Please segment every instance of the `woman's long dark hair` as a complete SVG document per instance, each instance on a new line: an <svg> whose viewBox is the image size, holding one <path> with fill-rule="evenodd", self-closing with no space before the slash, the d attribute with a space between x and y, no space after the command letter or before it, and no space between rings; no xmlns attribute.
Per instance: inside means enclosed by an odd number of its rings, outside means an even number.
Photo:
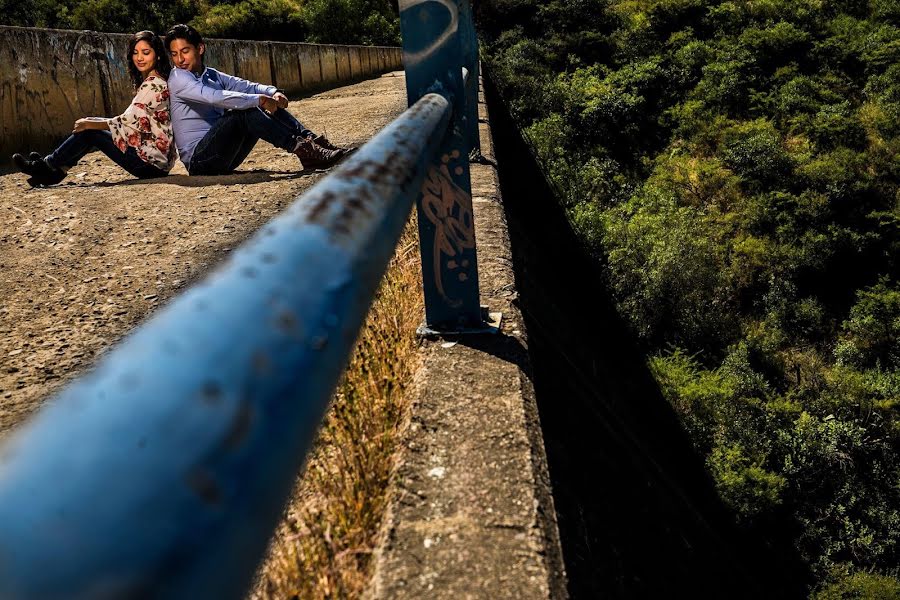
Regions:
<svg viewBox="0 0 900 600"><path fill-rule="evenodd" d="M167 79L171 70L171 66L168 54L160 37L151 31L141 31L133 35L130 39L126 58L128 66L128 71L134 88L137 89L143 83L143 77L135 65L133 59L133 54L137 44L142 41L146 41L156 53L156 59L155 70L165 79Z"/></svg>

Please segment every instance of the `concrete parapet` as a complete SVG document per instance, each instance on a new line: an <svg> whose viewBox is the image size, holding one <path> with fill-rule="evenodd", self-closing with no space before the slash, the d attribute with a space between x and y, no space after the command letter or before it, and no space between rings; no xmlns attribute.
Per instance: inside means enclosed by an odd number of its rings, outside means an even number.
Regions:
<svg viewBox="0 0 900 600"><path fill-rule="evenodd" d="M342 81L348 81L353 79L353 75L351 67L351 61L349 53L349 48L340 46L336 46L335 49L338 79Z"/></svg>
<svg viewBox="0 0 900 600"><path fill-rule="evenodd" d="M355 46L347 47L349 58L351 77L354 79L360 79L363 75L367 74L363 68L360 47Z"/></svg>
<svg viewBox="0 0 900 600"><path fill-rule="evenodd" d="M86 116L111 116L122 113L133 96L125 55L129 35L0 26L0 163L8 162L11 152L34 150L46 151L70 134L74 120ZM398 61L372 60L373 54L380 56L397 49L211 39L207 41L206 65L259 83L274 84L293 95L336 87L364 77L374 76L400 66Z"/></svg>
<svg viewBox="0 0 900 600"><path fill-rule="evenodd" d="M317 89L323 86L323 79L322 75L320 47L316 45L306 44L298 44L298 56L300 65L302 84L304 90L308 90Z"/></svg>
<svg viewBox="0 0 900 600"><path fill-rule="evenodd" d="M304 88L302 82L298 48L291 44L273 42L270 46L272 63L275 79L275 84L278 88L282 89L289 95L294 95L302 92Z"/></svg>
<svg viewBox="0 0 900 600"><path fill-rule="evenodd" d="M101 40L97 34L14 28L3 28L0 40L0 146L5 157L13 149L34 145L45 147L58 140L63 134L71 131L75 120L83 116L105 114L107 109L104 97L104 86L99 63L105 60L105 51L98 47Z"/></svg>
<svg viewBox="0 0 900 600"><path fill-rule="evenodd" d="M239 42L232 40L208 40L206 44L206 48L204 60L206 65L226 73L239 75L236 47Z"/></svg>
<svg viewBox="0 0 900 600"><path fill-rule="evenodd" d="M528 342L523 316L515 302L518 296L509 237L500 196L498 173L494 164L473 164L471 169L481 297L490 310L503 312L501 333L425 342L420 350L422 362L411 391L411 415L401 434L400 449L388 494L388 506L375 556L375 574L366 596L371 600L487 598L515 598L519 600L545 600L566 598L566 577L529 359ZM480 123L482 154L493 163L493 148L488 124ZM482 104L481 117L486 118L486 107Z"/></svg>
<svg viewBox="0 0 900 600"><path fill-rule="evenodd" d="M329 85L338 81L337 62L335 48L332 46L319 46L320 61L321 67L321 75L323 85Z"/></svg>
<svg viewBox="0 0 900 600"><path fill-rule="evenodd" d="M248 80L269 85L274 84L272 73L272 67L268 44L259 42L234 41L236 71L231 73Z"/></svg>
<svg viewBox="0 0 900 600"><path fill-rule="evenodd" d="M369 58L369 53L367 47L358 47L357 50L359 55L361 67L361 72L363 77L367 77L373 72L372 69L371 62Z"/></svg>
<svg viewBox="0 0 900 600"><path fill-rule="evenodd" d="M105 96L107 100L107 114L120 113L130 102L134 93L128 72L128 67L125 55L128 45L129 36L121 34L97 34L97 47L104 54L104 58L98 61L98 67L106 91Z"/></svg>
<svg viewBox="0 0 900 600"><path fill-rule="evenodd" d="M361 59L363 66L364 71L367 76L375 71L375 64L372 58L371 48L367 47L360 48Z"/></svg>

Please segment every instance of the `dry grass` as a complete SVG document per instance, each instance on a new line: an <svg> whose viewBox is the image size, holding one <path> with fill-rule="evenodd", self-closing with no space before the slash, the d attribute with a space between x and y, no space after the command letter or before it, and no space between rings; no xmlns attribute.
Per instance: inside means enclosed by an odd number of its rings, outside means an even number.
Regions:
<svg viewBox="0 0 900 600"><path fill-rule="evenodd" d="M370 560L385 507L387 485L394 455L398 430L404 411L404 392L415 370L416 328L423 315L418 245L414 225L410 224L404 233L361 334L346 374L337 392L284 519L273 538L268 559L261 569L252 600L283 599L355 598L360 596L370 579Z"/></svg>

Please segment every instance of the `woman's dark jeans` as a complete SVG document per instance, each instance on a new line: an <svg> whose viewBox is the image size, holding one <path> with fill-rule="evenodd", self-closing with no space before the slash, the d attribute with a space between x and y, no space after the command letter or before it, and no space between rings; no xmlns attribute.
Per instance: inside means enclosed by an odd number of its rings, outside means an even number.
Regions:
<svg viewBox="0 0 900 600"><path fill-rule="evenodd" d="M270 115L258 107L244 110L229 110L217 121L198 144L190 160L189 171L190 175L218 175L231 173L244 161L258 141L262 139L279 148L291 151L296 147L298 138L303 139L313 134L285 109L279 109Z"/></svg>
<svg viewBox="0 0 900 600"><path fill-rule="evenodd" d="M129 146L124 153L116 146L111 133L107 130L88 129L71 135L52 153L46 157L46 162L53 168L73 167L85 155L95 147L132 175L142 179L166 176L167 172L156 167L141 159L134 148Z"/></svg>

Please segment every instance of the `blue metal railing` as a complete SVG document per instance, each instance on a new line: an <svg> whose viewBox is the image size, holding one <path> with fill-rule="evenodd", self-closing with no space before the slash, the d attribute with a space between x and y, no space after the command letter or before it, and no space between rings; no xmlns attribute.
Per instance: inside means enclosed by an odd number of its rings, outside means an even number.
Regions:
<svg viewBox="0 0 900 600"><path fill-rule="evenodd" d="M467 158L469 146L458 34L454 24L465 0L401 1L411 107L332 174L259 231L206 280L175 299L104 358L93 372L65 389L0 447L0 598L240 598L248 586L328 404L414 201L418 204L427 303L439 303L426 311L426 323L433 327L479 326L477 276ZM410 12L416 13L416 27L411 29Z"/></svg>
<svg viewBox="0 0 900 600"><path fill-rule="evenodd" d="M477 261L468 154L477 135L477 58L464 55L464 48L477 49L468 0L401 0L401 21L408 101L412 104L426 93L433 92L444 94L456 108L439 150L428 167L427 178L417 205L427 325L436 330L479 329L482 325L482 314L479 302ZM466 83L475 86L475 93L467 93ZM463 67L470 73L464 82ZM475 118L471 118L473 103Z"/></svg>

